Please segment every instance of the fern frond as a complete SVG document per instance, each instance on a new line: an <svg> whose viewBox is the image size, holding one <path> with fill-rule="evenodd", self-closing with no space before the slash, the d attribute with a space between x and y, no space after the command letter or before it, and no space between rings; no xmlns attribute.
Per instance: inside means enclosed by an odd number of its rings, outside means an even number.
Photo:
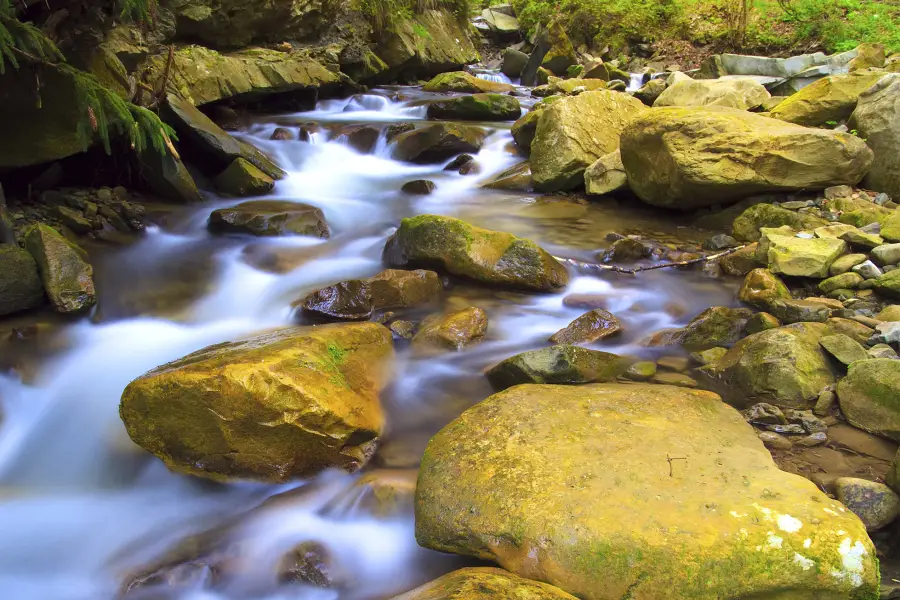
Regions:
<svg viewBox="0 0 900 600"><path fill-rule="evenodd" d="M0 75L5 72L6 62L18 69L20 58L25 57L38 61L55 62L64 60L63 55L53 42L38 28L29 23L22 22L11 16L4 15L0 9Z"/></svg>

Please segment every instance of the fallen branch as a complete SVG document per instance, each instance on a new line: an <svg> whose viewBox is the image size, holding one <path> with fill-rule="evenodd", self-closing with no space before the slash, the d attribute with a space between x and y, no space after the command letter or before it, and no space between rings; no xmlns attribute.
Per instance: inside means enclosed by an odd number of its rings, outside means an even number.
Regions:
<svg viewBox="0 0 900 600"><path fill-rule="evenodd" d="M746 247L746 244L711 255L688 260L654 264L633 268L622 267L615 265L610 265L595 263L590 263L569 258L555 257L557 261L575 266L577 268L589 270L594 269L621 273L635 275L640 272L665 268L685 266L715 260L733 253Z"/></svg>

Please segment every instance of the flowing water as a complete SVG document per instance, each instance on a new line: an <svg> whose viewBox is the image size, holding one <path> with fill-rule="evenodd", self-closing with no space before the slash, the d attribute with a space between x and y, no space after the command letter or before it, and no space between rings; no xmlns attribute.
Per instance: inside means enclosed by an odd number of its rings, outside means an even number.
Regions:
<svg viewBox="0 0 900 600"><path fill-rule="evenodd" d="M205 205L171 209L132 246L93 252L100 302L92 317L40 329L20 340L14 335L0 346L0 364L15 367L0 376L0 404L5 414L0 430L0 599L95 600L118 597L124 583L158 559L187 563L133 588L128 597L202 599L387 598L461 565L460 560L416 547L411 506L386 518L372 514L357 475L327 472L312 481L279 486L244 483L217 485L174 474L128 441L117 412L119 397L126 384L149 369L207 345L300 319L290 309L291 302L324 285L378 273L383 244L402 217L431 212L455 216L477 225L533 238L556 255L592 261L609 232L644 232L658 240L697 240L701 234L667 216L607 199L596 202L480 189L480 183L521 160L513 151L508 124L483 124L492 132L476 158L482 171L472 176L443 170L445 164L417 165L393 161L383 130L390 123L423 121L427 95L415 88L388 88L347 99L323 101L314 112L261 118L240 134L272 155L288 173L268 198L309 203L322 208L333 232L329 240L298 238L262 239L239 236L212 237L204 226L211 210L240 202L211 196ZM391 385L382 394L390 426L373 464L411 489L419 457L429 437L466 408L491 394L482 370L515 353L538 347L583 311L563 304L565 294L596 294L623 323L624 335L596 346L608 351L650 356L639 340L658 329L682 324L711 304L732 304L733 291L694 272L666 269L638 275L575 275L566 293L537 295L502 291L451 281L443 308L481 306L491 320L485 341L464 351L435 357L411 356L401 343ZM325 546L342 583L332 590L277 582L276 570L280 555L304 540ZM198 550L173 559L171 548L186 536L209 530L204 539L228 560L197 559ZM360 124L383 129L373 151L364 154L350 146L342 131ZM269 141L274 127L311 124L309 141ZM398 188L412 178L435 181L436 193L425 197L406 196Z"/></svg>

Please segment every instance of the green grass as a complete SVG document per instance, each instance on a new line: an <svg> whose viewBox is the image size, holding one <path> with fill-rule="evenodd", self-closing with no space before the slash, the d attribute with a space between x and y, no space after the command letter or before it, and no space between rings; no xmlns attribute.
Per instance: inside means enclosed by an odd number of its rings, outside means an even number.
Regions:
<svg viewBox="0 0 900 600"><path fill-rule="evenodd" d="M429 10L442 9L448 10L461 20L468 19L471 8L469 0L353 0L353 7L367 17L376 32L393 30L402 23L412 19L415 15L423 13ZM422 36L417 30L416 34Z"/></svg>

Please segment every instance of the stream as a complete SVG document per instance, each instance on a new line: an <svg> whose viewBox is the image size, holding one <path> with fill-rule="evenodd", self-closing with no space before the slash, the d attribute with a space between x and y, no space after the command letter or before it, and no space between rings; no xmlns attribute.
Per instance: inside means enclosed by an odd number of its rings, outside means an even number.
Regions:
<svg viewBox="0 0 900 600"><path fill-rule="evenodd" d="M481 171L470 176L442 170L447 163L422 165L394 161L383 131L389 124L425 120L424 102L434 97L416 88L391 86L347 99L323 101L311 112L258 117L238 134L271 155L289 173L266 199L300 201L322 208L333 233L330 239L211 236L205 226L211 210L247 201L208 196L203 206L170 207L140 240L128 246L95 248L92 256L100 299L94 314L18 340L7 339L8 327L0 326L0 362L16 369L0 373L0 529L0 597L21 600L98 600L120 597L125 583L187 536L212 529L230 557L228 572L196 562L165 578L133 587L127 597L187 600L389 598L464 564L463 560L417 547L411 505L388 517L372 515L358 482L367 472L384 471L413 487L418 461L430 436L468 407L492 394L482 371L510 355L546 345L548 337L586 310L564 304L567 294L595 295L622 321L624 333L594 346L605 351L652 357L661 354L640 345L646 335L663 328L681 326L710 305L735 305L734 289L694 271L663 269L634 276L579 274L562 293L539 295L497 290L451 280L442 300L446 310L479 305L491 320L485 341L461 352L425 357L412 356L400 341L391 384L382 393L389 428L371 465L361 474L326 472L311 481L276 486L252 483L214 484L175 474L129 441L117 411L123 387L148 370L200 348L303 318L293 313L290 303L325 285L379 273L383 244L403 217L431 213L454 216L479 226L532 238L556 256L596 262L610 232L639 233L660 241L698 243L709 236L666 214L611 198L588 202L575 196L545 196L482 189L480 184L520 161L506 123L482 124L492 131L476 159ZM332 589L280 582L276 575L279 557L299 543L312 540L327 548L342 584ZM373 150L365 154L351 147L342 129L371 124L383 130ZM302 127L311 131L308 141L269 140L275 127ZM431 179L437 187L430 196L409 196L398 190L413 179Z"/></svg>

